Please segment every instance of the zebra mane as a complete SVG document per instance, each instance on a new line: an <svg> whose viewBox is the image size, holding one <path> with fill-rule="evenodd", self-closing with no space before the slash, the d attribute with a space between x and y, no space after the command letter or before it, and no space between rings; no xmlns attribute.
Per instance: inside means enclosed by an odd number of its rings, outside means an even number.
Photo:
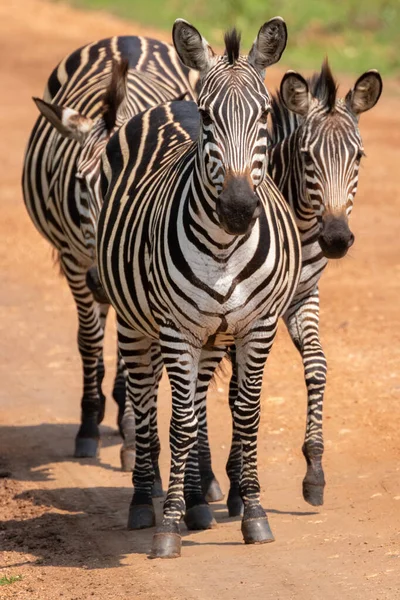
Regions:
<svg viewBox="0 0 400 600"><path fill-rule="evenodd" d="M322 65L320 73L314 73L311 77L307 79L311 95L318 100L322 108L327 113L333 112L336 106L338 86L333 76L327 59L325 59ZM271 144L275 144L287 137L296 129L302 120L302 118L288 110L283 102L279 91L276 92L271 99L272 110L271 113L270 138Z"/></svg>
<svg viewBox="0 0 400 600"><path fill-rule="evenodd" d="M233 66L239 57L241 34L235 29L237 28L233 28L226 32L224 36L225 48L225 55L227 56L229 64Z"/></svg>
<svg viewBox="0 0 400 600"><path fill-rule="evenodd" d="M129 62L127 59L123 59L119 62L112 60L111 80L104 95L103 100L102 114L108 133L111 133L115 126L117 118L118 109L124 100L126 95L126 79L129 66Z"/></svg>
<svg viewBox="0 0 400 600"><path fill-rule="evenodd" d="M335 109L336 103L338 86L332 74L327 58L325 58L319 74L314 74L308 81L311 94L315 97L326 110L327 112L331 112Z"/></svg>

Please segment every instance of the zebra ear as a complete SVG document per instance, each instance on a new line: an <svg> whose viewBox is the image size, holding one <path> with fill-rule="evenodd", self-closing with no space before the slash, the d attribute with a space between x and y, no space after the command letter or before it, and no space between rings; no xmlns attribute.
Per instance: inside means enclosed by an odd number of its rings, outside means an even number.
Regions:
<svg viewBox="0 0 400 600"><path fill-rule="evenodd" d="M300 74L293 71L288 71L284 76L281 82L280 89L280 95L287 109L301 116L307 115L310 105L311 99L311 95L309 91L309 87L307 82Z"/></svg>
<svg viewBox="0 0 400 600"><path fill-rule="evenodd" d="M266 68L278 62L286 46L287 38L287 30L285 22L281 17L275 17L267 22L261 27L257 36L249 53L248 60L263 77Z"/></svg>
<svg viewBox="0 0 400 600"><path fill-rule="evenodd" d="M184 65L199 72L203 77L215 63L216 58L214 52L205 39L201 35L198 30L186 21L182 19L177 19L174 24L172 33L174 46L176 51Z"/></svg>
<svg viewBox="0 0 400 600"><path fill-rule="evenodd" d="M86 137L92 128L94 123L91 118L83 116L77 111L70 108L48 103L38 98L32 98L41 113L57 130L64 137L78 141L82 144L85 141Z"/></svg>
<svg viewBox="0 0 400 600"><path fill-rule="evenodd" d="M345 101L349 109L356 115L371 109L379 100L383 86L381 77L378 71L374 70L369 70L358 78L352 90L349 91L345 98Z"/></svg>

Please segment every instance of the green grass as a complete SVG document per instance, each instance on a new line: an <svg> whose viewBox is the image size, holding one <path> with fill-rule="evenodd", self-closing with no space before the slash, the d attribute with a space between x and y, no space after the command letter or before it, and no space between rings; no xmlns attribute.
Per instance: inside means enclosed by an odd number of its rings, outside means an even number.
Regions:
<svg viewBox="0 0 400 600"><path fill-rule="evenodd" d="M358 74L370 68L377 68L383 75L400 73L400 53L397 34L400 30L400 0L206 0L189 3L185 0L70 0L72 5L93 9L102 9L143 24L170 31L175 18L182 17L196 25L210 43L221 46L224 30L234 25L243 31L243 48L247 52L261 24L278 13L287 21L289 36L288 45L284 55L284 64L295 69L318 69L326 54L334 69Z"/></svg>
<svg viewBox="0 0 400 600"><path fill-rule="evenodd" d="M18 575L14 576L8 576L10 577L4 576L0 577L0 586L10 585L18 581L22 580L22 576Z"/></svg>

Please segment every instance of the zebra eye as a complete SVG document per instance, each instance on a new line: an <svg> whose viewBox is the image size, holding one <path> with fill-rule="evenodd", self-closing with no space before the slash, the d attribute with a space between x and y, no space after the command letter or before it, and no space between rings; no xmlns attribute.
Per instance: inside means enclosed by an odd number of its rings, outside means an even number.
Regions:
<svg viewBox="0 0 400 600"><path fill-rule="evenodd" d="M268 116L271 110L272 109L268 108L261 114L260 121L262 124L266 124L268 119Z"/></svg>
<svg viewBox="0 0 400 600"><path fill-rule="evenodd" d="M305 150L303 152L302 150L303 159L306 166L312 166L313 162L313 160L310 152Z"/></svg>
<svg viewBox="0 0 400 600"><path fill-rule="evenodd" d="M365 156L365 154L363 150L361 149L359 149L357 154L356 157L356 161L359 162L361 161L361 158Z"/></svg>
<svg viewBox="0 0 400 600"><path fill-rule="evenodd" d="M212 119L209 113L206 111L202 109L199 109L199 112L201 116L203 123L206 126L208 126L212 124Z"/></svg>

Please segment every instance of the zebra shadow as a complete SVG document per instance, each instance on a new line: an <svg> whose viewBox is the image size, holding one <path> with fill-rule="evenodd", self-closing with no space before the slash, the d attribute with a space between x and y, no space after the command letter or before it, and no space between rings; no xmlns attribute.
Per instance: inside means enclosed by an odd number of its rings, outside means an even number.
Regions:
<svg viewBox="0 0 400 600"><path fill-rule="evenodd" d="M77 488L34 489L11 495L8 503L11 518L0 520L0 530L2 534L2 550L6 552L22 552L33 556L32 566L51 566L80 567L86 569L111 568L128 566L127 557L133 554L147 555L150 551L154 528L140 531L128 531L126 526L129 506L132 495L132 487L93 487ZM7 567L26 564L24 561Z"/></svg>
<svg viewBox="0 0 400 600"><path fill-rule="evenodd" d="M27 553L35 557L34 565L69 566L91 569L122 567L129 564L129 555L149 555L155 528L137 531L127 531L128 510L132 494L132 486L110 487L98 487L85 487L46 489L34 489L11 495L8 503L11 517L0 522L0 529L2 533L2 550ZM182 546L232 546L244 544L238 539L229 541L217 539L213 536L213 530L197 532L189 531L181 524ZM219 527L241 518L229 518L225 505L221 503L212 507ZM300 516L307 516L315 513L308 511L280 511L269 508L268 513L289 514ZM157 523L162 521L163 499L154 499ZM201 534L201 539L196 540L197 534Z"/></svg>
<svg viewBox="0 0 400 600"><path fill-rule="evenodd" d="M231 517L229 516L226 504L222 503L214 503L210 505L213 511L214 517L217 523L225 523L230 522L241 521L242 517L240 516ZM318 511L312 510L300 511L302 510L281 510L273 508L265 508L267 514L288 515L299 517L306 517L315 515L319 514Z"/></svg>
<svg viewBox="0 0 400 600"><path fill-rule="evenodd" d="M75 437L78 430L78 425L69 423L43 423L36 425L16 426L0 426L1 453L0 458L0 477L9 477L22 481L48 481L54 479L50 465L66 462L75 461L85 465L95 465L107 470L116 471L120 469L102 460L102 450L112 446L116 446L115 452L118 458L121 439L116 428L101 425L101 444L99 458L85 459L74 459L73 454Z"/></svg>

